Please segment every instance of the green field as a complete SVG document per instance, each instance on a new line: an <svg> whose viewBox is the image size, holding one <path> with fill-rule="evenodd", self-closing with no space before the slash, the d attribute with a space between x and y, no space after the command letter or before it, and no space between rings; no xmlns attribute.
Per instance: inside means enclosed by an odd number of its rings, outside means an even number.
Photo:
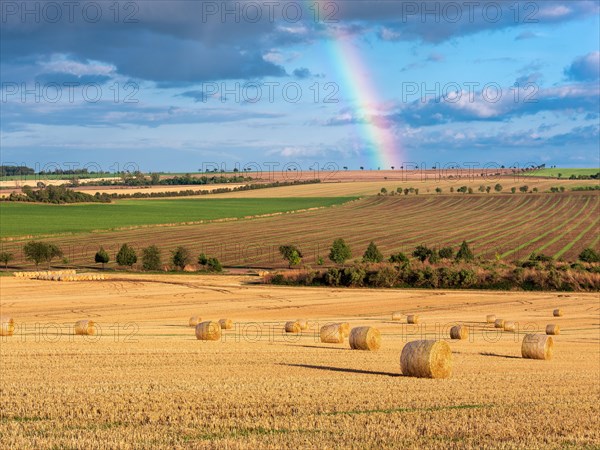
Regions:
<svg viewBox="0 0 600 450"><path fill-rule="evenodd" d="M337 205L354 199L354 197L335 197L333 198L291 198L279 199L275 198L213 199L128 200L119 201L109 204L81 204L59 205L32 203L0 202L0 237L86 232L136 226L190 222L228 218L241 218L247 216L286 212L304 209Z"/></svg>
<svg viewBox="0 0 600 450"><path fill-rule="evenodd" d="M600 172L600 168L548 168L520 174L520 175L524 176L528 176L551 177L558 178L558 174L561 174L561 179L568 179L572 175L578 176L583 175L589 176Z"/></svg>

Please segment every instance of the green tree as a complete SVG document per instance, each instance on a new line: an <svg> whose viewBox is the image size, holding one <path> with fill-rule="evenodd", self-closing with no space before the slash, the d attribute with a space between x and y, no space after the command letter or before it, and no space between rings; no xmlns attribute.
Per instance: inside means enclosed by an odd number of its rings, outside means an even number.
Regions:
<svg viewBox="0 0 600 450"><path fill-rule="evenodd" d="M503 189L502 185L498 183L494 186L494 190L497 192L501 192Z"/></svg>
<svg viewBox="0 0 600 450"><path fill-rule="evenodd" d="M9 262L13 260L14 259L14 255L12 253L6 252L0 252L0 262L4 264L5 268L7 268Z"/></svg>
<svg viewBox="0 0 600 450"><path fill-rule="evenodd" d="M529 189L530 188L526 185L519 187L519 191L523 193L527 193Z"/></svg>
<svg viewBox="0 0 600 450"><path fill-rule="evenodd" d="M154 185L155 185L159 184L160 178L160 174L156 173L152 173L150 176L151 180L151 184Z"/></svg>
<svg viewBox="0 0 600 450"><path fill-rule="evenodd" d="M469 247L467 242L463 241L456 255L456 260L459 261L461 260L466 261L470 261L474 260L474 255Z"/></svg>
<svg viewBox="0 0 600 450"><path fill-rule="evenodd" d="M340 238L335 239L330 249L329 258L332 261L337 264L343 265L347 259L351 258L352 254L350 247L345 243L344 239Z"/></svg>
<svg viewBox="0 0 600 450"><path fill-rule="evenodd" d="M600 254L593 249L588 247L583 250L579 255L579 260L584 261L582 262L595 263L600 262Z"/></svg>
<svg viewBox="0 0 600 450"><path fill-rule="evenodd" d="M442 192L442 188L440 187L436 187L435 192L439 194L443 193Z"/></svg>
<svg viewBox="0 0 600 450"><path fill-rule="evenodd" d="M412 254L412 256L416 258L420 261L423 262L431 256L433 252L431 249L424 245L420 245L415 248L415 249Z"/></svg>
<svg viewBox="0 0 600 450"><path fill-rule="evenodd" d="M161 253L160 249L156 245L152 245L147 247L142 250L142 266L143 270L150 271L158 271L162 269Z"/></svg>
<svg viewBox="0 0 600 450"><path fill-rule="evenodd" d="M214 272L222 272L223 268L220 262L217 258L213 257L207 259L207 267L209 271Z"/></svg>
<svg viewBox="0 0 600 450"><path fill-rule="evenodd" d="M363 255L363 262L367 262L378 263L382 262L384 258L382 253L380 252L375 243L371 241Z"/></svg>
<svg viewBox="0 0 600 450"><path fill-rule="evenodd" d="M126 243L121 246L119 251L116 256L117 263L121 266L127 266L131 268L137 261L137 255L134 249Z"/></svg>
<svg viewBox="0 0 600 450"><path fill-rule="evenodd" d="M279 247L279 251L282 256L288 263L290 268L300 264L303 256L301 251L296 246L292 245L283 245Z"/></svg>
<svg viewBox="0 0 600 450"><path fill-rule="evenodd" d="M96 263L101 263L102 265L102 269L104 269L104 265L109 262L110 259L108 254L102 246L101 246L97 253L96 252L95 257L94 259Z"/></svg>
<svg viewBox="0 0 600 450"><path fill-rule="evenodd" d="M201 253L198 258L198 263L203 266L206 266L208 262L208 260L207 256L203 253Z"/></svg>
<svg viewBox="0 0 600 450"><path fill-rule="evenodd" d="M516 187L511 187L511 193L514 193L512 194L516 193Z"/></svg>
<svg viewBox="0 0 600 450"><path fill-rule="evenodd" d="M50 262L55 258L64 256L62 250L54 244L51 244L39 241L30 241L25 245L23 249L26 259L34 262L37 267L42 262L47 262L50 266Z"/></svg>
<svg viewBox="0 0 600 450"><path fill-rule="evenodd" d="M189 264L191 260L191 256L189 250L182 246L178 246L172 253L171 261L174 267L183 270L185 266Z"/></svg>
<svg viewBox="0 0 600 450"><path fill-rule="evenodd" d="M387 190L384 186L383 188L381 188L380 192L381 194L386 195L388 191Z"/></svg>
<svg viewBox="0 0 600 450"><path fill-rule="evenodd" d="M491 189L490 185L489 187L488 185L485 189L486 193L490 193Z"/></svg>

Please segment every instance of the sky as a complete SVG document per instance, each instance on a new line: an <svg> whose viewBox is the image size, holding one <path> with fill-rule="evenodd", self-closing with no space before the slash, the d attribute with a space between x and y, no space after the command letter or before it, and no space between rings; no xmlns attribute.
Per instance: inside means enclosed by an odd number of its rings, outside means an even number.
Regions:
<svg viewBox="0 0 600 450"><path fill-rule="evenodd" d="M598 167L600 163L600 1L381 1L377 0L227 1L51 2L2 0L0 15L0 157L2 164L24 164L39 170L79 168L108 171L128 170L189 172L219 169L315 170L330 167L372 170L404 167L550 165L565 167Z"/></svg>

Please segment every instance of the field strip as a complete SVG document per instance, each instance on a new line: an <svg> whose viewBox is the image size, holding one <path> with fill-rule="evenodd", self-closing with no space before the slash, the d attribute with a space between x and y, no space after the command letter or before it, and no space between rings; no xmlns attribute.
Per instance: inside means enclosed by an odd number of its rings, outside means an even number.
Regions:
<svg viewBox="0 0 600 450"><path fill-rule="evenodd" d="M587 227L583 230L562 249L559 252L555 253L553 257L556 259L562 256L565 252L569 250L585 235L594 227L597 226L599 221L600 221L600 217L596 217L596 219Z"/></svg>
<svg viewBox="0 0 600 450"><path fill-rule="evenodd" d="M386 414L401 413L424 412L430 412L463 409L474 409L493 408L498 405L492 404L462 404L460 405L439 406L416 408L398 408L386 409L364 410L334 411L321 413L323 415L341 415L372 414L381 413ZM398 376L403 376L399 374L395 374Z"/></svg>
<svg viewBox="0 0 600 450"><path fill-rule="evenodd" d="M553 233L558 230L562 228L576 218L581 214L583 210L579 208L579 210L574 216L570 216L557 226L531 240L516 247L500 255L501 259L523 249L532 244L542 239L548 235ZM578 205L573 205L568 211L569 211Z"/></svg>

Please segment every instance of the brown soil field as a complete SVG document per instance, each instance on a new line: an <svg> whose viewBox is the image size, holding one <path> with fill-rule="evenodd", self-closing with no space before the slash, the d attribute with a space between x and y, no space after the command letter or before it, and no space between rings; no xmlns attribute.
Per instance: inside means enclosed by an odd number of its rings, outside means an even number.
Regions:
<svg viewBox="0 0 600 450"><path fill-rule="evenodd" d="M278 251L279 245L293 243L302 248L305 263L314 264L320 255L326 259L332 240L343 237L353 249L353 258L360 258L370 241L374 241L385 255L400 251L409 253L419 244L439 247L447 245L457 246L466 239L477 255L492 259L497 255L508 261L528 257L533 250L573 262L584 247L600 248L600 194L594 191L557 194L455 195L370 197L331 208L256 218L191 225L155 226L117 231L58 236L44 239L60 245L71 264L90 265L99 246L104 246L113 261L121 243L128 242L137 249L153 244L161 248L166 259L177 245L187 246L195 256L202 252L219 258L225 265L232 266L278 268L286 266ZM15 253L15 265L27 264L20 252L26 240L3 241L3 250Z"/></svg>
<svg viewBox="0 0 600 450"><path fill-rule="evenodd" d="M520 293L504 292L286 288L255 284L257 276L147 276L131 274L104 281L63 283L0 277L0 313L15 318L15 336L0 338L0 435L4 448L35 449L58 448L432 448L525 448L529 449L594 448L600 447L600 306L597 294ZM453 352L452 378L433 380L402 376L399 365L400 353L407 342L422 338L447 340ZM374 326L382 332L382 347L376 352L350 350L347 339L344 344L321 344L316 337L321 324L344 320L353 326ZM560 324L561 334L555 337L554 358L546 361L520 358L521 341L526 332L543 331L548 323ZM187 319L198 314L205 320L232 319L236 325L216 342L197 341ZM73 336L73 323L88 318L98 323L98 336ZM488 313L517 323L516 332L503 332L484 322ZM300 335L284 335L284 321L308 318L310 327ZM390 320L392 311L420 314L421 324L412 326ZM469 340L449 341L448 329L458 322L470 327ZM564 317L552 317L553 308L562 308Z"/></svg>

